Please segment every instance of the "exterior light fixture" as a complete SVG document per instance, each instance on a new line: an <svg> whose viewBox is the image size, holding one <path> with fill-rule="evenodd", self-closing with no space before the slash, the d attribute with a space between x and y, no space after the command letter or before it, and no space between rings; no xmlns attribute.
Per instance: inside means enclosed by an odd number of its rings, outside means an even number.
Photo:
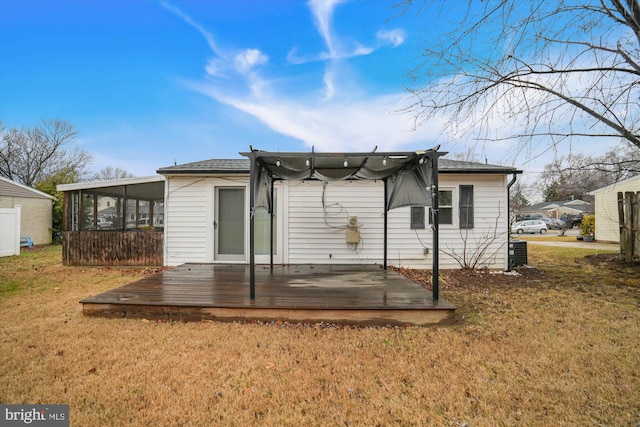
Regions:
<svg viewBox="0 0 640 427"><path fill-rule="evenodd" d="M382 163L385 167L387 164L387 157L385 157L387 156L383 157Z"/></svg>
<svg viewBox="0 0 640 427"><path fill-rule="evenodd" d="M346 158L345 158L344 162L344 166L345 168L348 167L348 162Z"/></svg>
<svg viewBox="0 0 640 427"><path fill-rule="evenodd" d="M281 166L281 162L280 159L277 159L275 163L276 167L280 167Z"/></svg>
<svg viewBox="0 0 640 427"><path fill-rule="evenodd" d="M310 160L307 158L305 162L306 166L309 167L310 165Z"/></svg>

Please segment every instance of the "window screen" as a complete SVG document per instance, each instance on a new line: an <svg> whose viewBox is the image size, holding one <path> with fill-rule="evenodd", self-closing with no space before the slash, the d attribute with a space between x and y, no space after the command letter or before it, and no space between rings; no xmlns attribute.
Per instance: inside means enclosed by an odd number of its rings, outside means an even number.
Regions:
<svg viewBox="0 0 640 427"><path fill-rule="evenodd" d="M439 225L445 224L449 225L453 224L453 190L440 190L438 193L439 215ZM432 223L431 215L428 223Z"/></svg>
<svg viewBox="0 0 640 427"><path fill-rule="evenodd" d="M460 228L467 229L474 227L474 204L473 185L461 185L460 188L459 213Z"/></svg>
<svg viewBox="0 0 640 427"><path fill-rule="evenodd" d="M425 229L425 207L421 206L411 206L411 229Z"/></svg>

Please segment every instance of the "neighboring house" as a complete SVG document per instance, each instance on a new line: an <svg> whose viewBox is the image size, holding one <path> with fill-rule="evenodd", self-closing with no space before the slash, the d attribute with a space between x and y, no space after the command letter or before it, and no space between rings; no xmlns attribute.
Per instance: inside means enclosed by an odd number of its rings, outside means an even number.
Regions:
<svg viewBox="0 0 640 427"><path fill-rule="evenodd" d="M620 240L620 235L617 194L619 192L640 192L640 175L597 189L588 194L595 196L595 210L596 222L595 235L598 241L605 241L618 243Z"/></svg>
<svg viewBox="0 0 640 427"><path fill-rule="evenodd" d="M578 199L573 200L563 201L556 201L544 202L536 204L524 208L519 212L523 215L539 215L543 217L549 217L559 219L567 216L572 217L578 215L593 213L593 206L591 203Z"/></svg>
<svg viewBox="0 0 640 427"><path fill-rule="evenodd" d="M85 257L88 246L103 254L112 250L115 238L122 238L143 249L152 235L138 232L122 225L122 214L128 219L135 211L138 222L144 215L142 204L145 200L154 201L154 216L162 214L163 228L151 234L163 237L162 252L163 265L173 266L185 263L249 263L250 191L250 159L213 159L158 169L161 179L127 180L59 186L59 191L64 191L67 216L65 222L65 242L79 241L76 254ZM383 264L385 195L383 180L288 180L274 181L274 264ZM513 176L522 172L514 168L439 158L439 226L440 269L460 268L454 258L468 256L480 247L486 246L480 267L502 270L508 269L508 188ZM433 252L430 207L408 206L388 211L388 264L421 268L432 268ZM270 263L270 236L269 215L265 209L257 208L254 213L255 262ZM116 230L99 230L96 214L101 197L114 197L119 216L112 221ZM102 242L110 248L103 251L96 242ZM135 208L130 204L129 197L136 197ZM131 253L138 252L133 246L126 249ZM162 185L164 199L157 193ZM67 263L75 263L72 255ZM84 245L90 239L94 245Z"/></svg>
<svg viewBox="0 0 640 427"><path fill-rule="evenodd" d="M383 264L384 185L382 181L357 180L332 182L284 180L274 182L275 202L274 262L288 264ZM157 172L166 177L165 246L164 265L178 265L183 263L248 262L249 161L245 159L214 159L162 168ZM509 175L522 173L514 168L440 158L439 162L440 220L440 268L460 268L452 255L466 257L486 244L485 258L478 266L504 270L508 268L508 189ZM431 268L433 252L429 208L415 206L390 210L388 214L388 260L391 265L424 268ZM255 245L256 263L269 263L269 217L264 209L256 209Z"/></svg>
<svg viewBox="0 0 640 427"><path fill-rule="evenodd" d="M6 178L0 176L0 208L12 208L16 206L21 206L21 219L20 236L29 236L34 244L51 244L52 212L52 206L55 198L52 196Z"/></svg>

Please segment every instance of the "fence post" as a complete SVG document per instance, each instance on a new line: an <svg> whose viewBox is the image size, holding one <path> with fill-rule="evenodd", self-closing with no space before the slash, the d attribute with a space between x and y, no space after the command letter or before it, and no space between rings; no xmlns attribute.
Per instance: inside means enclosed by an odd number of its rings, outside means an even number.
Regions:
<svg viewBox="0 0 640 427"><path fill-rule="evenodd" d="M631 206L630 230L631 234L630 236L632 241L632 250L633 248L632 257L632 261L640 261L640 191L638 192L629 194L631 195L629 203Z"/></svg>
<svg viewBox="0 0 640 427"><path fill-rule="evenodd" d="M626 222L625 207L624 192L617 192L618 210L619 221L620 247L620 253L619 257L621 261L629 262L632 252L630 251L629 244L630 240L629 235L629 230Z"/></svg>
<svg viewBox="0 0 640 427"><path fill-rule="evenodd" d="M634 192L618 192L618 207L620 234L620 259L628 263L640 260L640 214L639 210L640 204L640 192L632 193Z"/></svg>
<svg viewBox="0 0 640 427"><path fill-rule="evenodd" d="M14 251L16 255L20 255L20 251L21 247L20 248L21 232L21 205L15 205L14 208L16 212L16 226L14 242L15 242L15 251Z"/></svg>

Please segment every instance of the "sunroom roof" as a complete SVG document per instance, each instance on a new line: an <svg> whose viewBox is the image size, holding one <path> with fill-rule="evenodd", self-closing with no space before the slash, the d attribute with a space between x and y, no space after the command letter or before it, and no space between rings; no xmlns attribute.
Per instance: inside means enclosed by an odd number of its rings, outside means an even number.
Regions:
<svg viewBox="0 0 640 427"><path fill-rule="evenodd" d="M151 200L158 200L164 198L164 187L165 177L160 175L154 176L126 178L112 180L81 182L83 183L63 184L57 186L57 190L61 192L82 190L105 196L119 197L123 195L123 187L127 186L127 196L131 198L137 198Z"/></svg>

